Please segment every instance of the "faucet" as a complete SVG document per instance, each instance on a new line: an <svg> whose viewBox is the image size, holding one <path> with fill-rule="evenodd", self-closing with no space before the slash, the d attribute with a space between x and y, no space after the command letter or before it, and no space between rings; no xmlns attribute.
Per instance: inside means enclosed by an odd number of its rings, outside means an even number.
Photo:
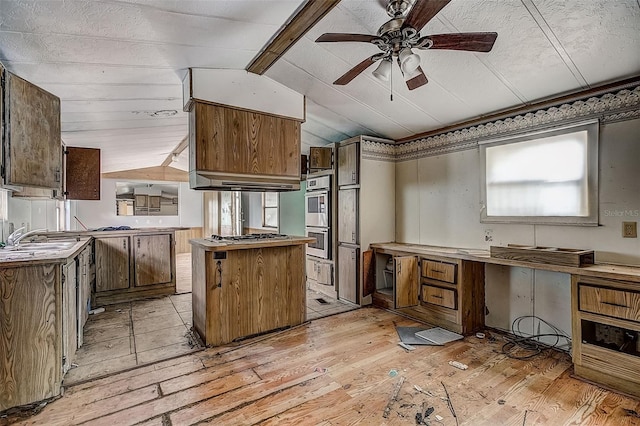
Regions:
<svg viewBox="0 0 640 426"><path fill-rule="evenodd" d="M6 246L18 246L19 242L26 237L42 232L48 232L48 229L38 229L34 230L24 233L21 232L26 227L21 227L13 232L8 236Z"/></svg>

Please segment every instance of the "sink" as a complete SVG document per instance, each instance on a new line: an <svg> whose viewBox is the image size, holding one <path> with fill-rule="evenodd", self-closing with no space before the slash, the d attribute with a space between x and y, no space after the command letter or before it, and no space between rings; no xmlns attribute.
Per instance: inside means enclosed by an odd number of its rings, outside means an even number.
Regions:
<svg viewBox="0 0 640 426"><path fill-rule="evenodd" d="M21 243L16 246L12 247L5 247L5 251L13 252L34 251L56 251L67 250L73 247L77 243L74 239L70 241L53 241L43 242Z"/></svg>

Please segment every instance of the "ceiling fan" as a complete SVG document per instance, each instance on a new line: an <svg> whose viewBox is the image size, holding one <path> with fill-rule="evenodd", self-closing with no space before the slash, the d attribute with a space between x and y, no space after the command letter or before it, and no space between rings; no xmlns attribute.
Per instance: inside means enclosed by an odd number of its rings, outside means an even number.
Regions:
<svg viewBox="0 0 640 426"><path fill-rule="evenodd" d="M346 85L374 63L380 61L378 67L373 71L373 75L380 80L388 81L391 73L393 59L396 58L409 90L413 90L429 82L420 65L420 57L411 49L436 49L457 50L479 52L488 52L492 49L498 33L489 32L457 33L421 36L420 32L425 25L452 0L389 0L386 10L391 19L380 27L376 35L340 33L324 33L315 42L363 42L375 44L382 52L365 59L336 80L333 84L340 85Z"/></svg>

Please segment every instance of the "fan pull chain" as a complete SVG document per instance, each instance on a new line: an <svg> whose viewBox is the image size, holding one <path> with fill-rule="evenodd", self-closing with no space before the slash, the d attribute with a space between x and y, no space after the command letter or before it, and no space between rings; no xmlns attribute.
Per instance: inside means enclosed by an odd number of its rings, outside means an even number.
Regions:
<svg viewBox="0 0 640 426"><path fill-rule="evenodd" d="M392 103L393 99L393 61L391 61L390 77L390 100Z"/></svg>

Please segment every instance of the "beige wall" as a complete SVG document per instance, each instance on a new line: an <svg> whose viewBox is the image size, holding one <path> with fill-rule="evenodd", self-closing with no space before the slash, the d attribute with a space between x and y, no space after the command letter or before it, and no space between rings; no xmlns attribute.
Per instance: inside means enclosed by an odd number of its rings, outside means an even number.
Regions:
<svg viewBox="0 0 640 426"><path fill-rule="evenodd" d="M478 149L396 163L396 241L470 248L487 248L491 245L504 245L510 243L582 248L596 250L596 261L640 265L640 239L621 238L622 221L640 221L640 217L629 216L629 211L640 211L640 143L637 136L640 132L640 119L615 123L601 126L600 145L600 227L503 224L480 224L480 158ZM485 241L487 232L492 237L492 241Z"/></svg>
<svg viewBox="0 0 640 426"><path fill-rule="evenodd" d="M487 249L492 245L520 244L591 249L596 251L596 261L640 265L640 239L622 238L622 221L640 221L640 217L627 214L640 209L640 119L600 126L600 227L499 224L480 224L480 158L478 149L396 163L396 240L400 242ZM489 312L486 318L487 325L498 328L509 329L513 319L521 315L537 315L570 333L570 275L528 269L503 267L490 265L486 267L486 302Z"/></svg>

